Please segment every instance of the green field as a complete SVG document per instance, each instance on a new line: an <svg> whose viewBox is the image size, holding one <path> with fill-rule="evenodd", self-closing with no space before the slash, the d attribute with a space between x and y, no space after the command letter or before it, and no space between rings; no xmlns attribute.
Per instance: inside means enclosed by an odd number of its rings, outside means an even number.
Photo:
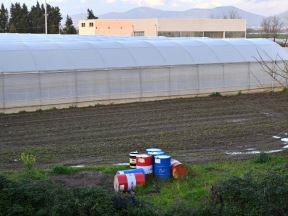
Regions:
<svg viewBox="0 0 288 216"><path fill-rule="evenodd" d="M257 179L260 179L268 173L274 173L280 176L288 176L288 157L285 155L278 156L258 155L253 159L241 161L217 162L201 164L189 165L189 176L181 180L172 180L168 182L160 182L151 177L148 179L144 188L138 188L133 195L140 201L148 204L157 210L159 214L173 208L177 205L186 206L186 208L197 209L205 207L210 203L212 198L211 193L211 189L213 185L221 184L232 177L238 177L242 178L248 175ZM99 184L91 185L71 186L74 188L80 187L82 188L93 187L102 189L113 194L113 178L116 171L129 168L126 166L91 166L76 168L60 165L43 170L37 169L17 171L7 171L0 173L0 175L4 176L8 179L15 182L32 182L34 183L46 181L53 185L58 184L66 186L64 181L60 183L54 181L59 175L63 179L77 179L80 175L84 180L88 176L94 173L104 175L109 184ZM286 199L287 193L282 196ZM0 205L1 208L1 200Z"/></svg>

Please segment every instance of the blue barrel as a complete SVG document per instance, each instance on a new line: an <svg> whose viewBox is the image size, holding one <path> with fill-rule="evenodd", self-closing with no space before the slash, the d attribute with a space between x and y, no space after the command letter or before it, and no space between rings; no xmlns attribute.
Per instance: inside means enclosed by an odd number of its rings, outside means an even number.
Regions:
<svg viewBox="0 0 288 216"><path fill-rule="evenodd" d="M136 168L138 169L132 169L117 171L116 175L117 174L128 174L143 173L145 176L145 172L144 169L140 168Z"/></svg>
<svg viewBox="0 0 288 216"><path fill-rule="evenodd" d="M147 154L152 155L153 163L153 173L155 173L155 167L154 163L155 163L154 157L158 155L162 155L166 154L162 151L155 151L153 152L147 152Z"/></svg>
<svg viewBox="0 0 288 216"><path fill-rule="evenodd" d="M170 180L171 178L171 156L167 155L158 155L154 157L154 174L157 179L162 180Z"/></svg>
<svg viewBox="0 0 288 216"><path fill-rule="evenodd" d="M146 149L147 154L149 154L149 152L163 152L162 149L156 148L150 148Z"/></svg>

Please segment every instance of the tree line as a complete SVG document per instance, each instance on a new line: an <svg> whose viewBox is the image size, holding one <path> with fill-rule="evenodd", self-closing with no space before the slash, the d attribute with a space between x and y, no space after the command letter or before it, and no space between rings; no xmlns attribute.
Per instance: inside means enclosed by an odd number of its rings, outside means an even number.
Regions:
<svg viewBox="0 0 288 216"><path fill-rule="evenodd" d="M45 33L45 5L38 2L29 9L25 3L22 4L18 3L12 3L9 9L5 7L3 3L1 4L0 11L0 33ZM77 32L72 20L70 16L67 14L65 25L62 29L61 25L62 17L59 7L55 7L48 4L47 5L48 22L47 24L48 34L56 34L60 33L65 34L76 34ZM98 19L93 13L93 11L88 9L88 16L90 16L90 19Z"/></svg>

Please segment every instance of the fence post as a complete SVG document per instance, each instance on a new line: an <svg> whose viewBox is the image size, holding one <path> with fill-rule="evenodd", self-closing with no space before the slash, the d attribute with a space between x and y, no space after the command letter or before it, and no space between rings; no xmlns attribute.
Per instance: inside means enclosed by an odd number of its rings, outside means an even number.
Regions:
<svg viewBox="0 0 288 216"><path fill-rule="evenodd" d="M74 95L75 93L74 98L75 101L74 102L77 107L78 101L78 73L77 75L78 71L76 69L74 72Z"/></svg>
<svg viewBox="0 0 288 216"><path fill-rule="evenodd" d="M251 88L251 65L250 64L252 63L248 62L248 90L252 89Z"/></svg>
<svg viewBox="0 0 288 216"><path fill-rule="evenodd" d="M199 67L200 67L197 63L196 67L197 79L197 93L199 96L200 92L200 74L199 69L200 71Z"/></svg>
<svg viewBox="0 0 288 216"><path fill-rule="evenodd" d="M226 90L225 81L225 64L222 64L222 78L223 92L227 91Z"/></svg>
<svg viewBox="0 0 288 216"><path fill-rule="evenodd" d="M172 91L171 88L171 66L169 66L168 69L168 82L169 80L168 87L169 97L171 97L172 96L171 91Z"/></svg>
<svg viewBox="0 0 288 216"><path fill-rule="evenodd" d="M41 77L41 73L42 72L38 71L38 81L39 95L40 109L42 106L42 86Z"/></svg>
<svg viewBox="0 0 288 216"><path fill-rule="evenodd" d="M6 101L5 92L5 76L3 75L5 75L3 71L1 74L1 78L2 90L1 88L2 94L3 103L3 107L4 111L6 107L6 103L5 99Z"/></svg>
<svg viewBox="0 0 288 216"><path fill-rule="evenodd" d="M142 68L139 68L138 71L139 78L140 90L140 101L143 97L143 85L142 72Z"/></svg>

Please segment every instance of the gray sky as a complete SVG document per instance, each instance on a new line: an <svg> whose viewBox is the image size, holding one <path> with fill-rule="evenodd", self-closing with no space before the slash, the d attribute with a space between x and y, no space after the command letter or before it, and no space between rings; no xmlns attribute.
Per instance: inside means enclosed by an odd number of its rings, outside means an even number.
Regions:
<svg viewBox="0 0 288 216"><path fill-rule="evenodd" d="M206 0L47 0L47 2L55 6L60 6L61 9L64 15L68 13L71 15L81 13L86 13L86 9L89 8L93 9L94 13L98 15L109 12L124 11L131 9L135 7L143 6L147 6L161 9L172 10L184 10L194 8L211 8L221 6L235 6L248 11L254 13L267 16L270 15L274 15L288 10L288 0L236 0L232 1L224 0L214 0L210 1ZM6 7L10 5L11 2L18 2L25 3L29 6L36 3L36 0L0 0L0 3L4 3ZM40 3L45 1L43 0L39 0Z"/></svg>

